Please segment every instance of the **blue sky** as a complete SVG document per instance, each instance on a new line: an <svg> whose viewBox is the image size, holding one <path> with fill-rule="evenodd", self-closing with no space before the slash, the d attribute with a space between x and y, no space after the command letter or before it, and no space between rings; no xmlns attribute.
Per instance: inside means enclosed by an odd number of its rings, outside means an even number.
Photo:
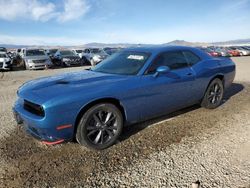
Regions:
<svg viewBox="0 0 250 188"><path fill-rule="evenodd" d="M47 0L0 0L0 43L17 44L67 45L78 45L90 42L119 43L152 43L159 44L178 39L196 42L211 42L250 38L250 0L146 0Z"/></svg>

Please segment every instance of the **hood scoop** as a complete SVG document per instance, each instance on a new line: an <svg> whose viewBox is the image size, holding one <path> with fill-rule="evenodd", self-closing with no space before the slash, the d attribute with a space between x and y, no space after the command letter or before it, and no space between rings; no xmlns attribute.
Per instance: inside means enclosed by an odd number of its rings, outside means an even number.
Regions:
<svg viewBox="0 0 250 188"><path fill-rule="evenodd" d="M55 82L57 83L55 84L65 85L71 83L69 81L63 80L59 80Z"/></svg>

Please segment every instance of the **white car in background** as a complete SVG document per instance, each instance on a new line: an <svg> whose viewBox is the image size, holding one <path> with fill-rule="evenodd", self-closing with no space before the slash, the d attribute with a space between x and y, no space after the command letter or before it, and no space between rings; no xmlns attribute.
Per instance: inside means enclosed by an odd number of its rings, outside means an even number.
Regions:
<svg viewBox="0 0 250 188"><path fill-rule="evenodd" d="M82 58L86 61L87 61L93 66L94 66L99 63L105 59L109 56L103 49L97 48L88 48L84 50Z"/></svg>
<svg viewBox="0 0 250 188"><path fill-rule="evenodd" d="M8 54L4 52L0 52L0 70L11 70L12 68L12 62L11 58L7 55Z"/></svg>
<svg viewBox="0 0 250 188"><path fill-rule="evenodd" d="M241 47L234 46L229 48L231 48L231 49L239 51L240 55L242 56L246 56L250 55L249 53L250 52L246 50Z"/></svg>
<svg viewBox="0 0 250 188"><path fill-rule="evenodd" d="M73 52L81 58L82 58L83 50L81 49L72 49Z"/></svg>

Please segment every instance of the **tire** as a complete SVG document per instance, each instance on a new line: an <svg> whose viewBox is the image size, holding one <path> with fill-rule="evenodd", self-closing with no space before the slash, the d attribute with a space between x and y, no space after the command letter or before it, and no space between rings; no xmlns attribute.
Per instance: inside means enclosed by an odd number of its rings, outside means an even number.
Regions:
<svg viewBox="0 0 250 188"><path fill-rule="evenodd" d="M78 143L91 149L100 150L107 148L114 144L120 135L122 131L123 125L123 117L121 112L115 105L108 103L102 103L96 105L92 107L83 114L77 128L76 135L76 139Z"/></svg>
<svg viewBox="0 0 250 188"><path fill-rule="evenodd" d="M201 105L203 107L209 109L214 109L220 106L222 100L224 95L224 87L222 82L223 81L218 78L216 78L210 83L202 100Z"/></svg>
<svg viewBox="0 0 250 188"><path fill-rule="evenodd" d="M62 66L61 65L61 61L56 59L54 61L54 65L58 67Z"/></svg>
<svg viewBox="0 0 250 188"><path fill-rule="evenodd" d="M61 60L60 65L62 68L66 68L68 66L62 61Z"/></svg>

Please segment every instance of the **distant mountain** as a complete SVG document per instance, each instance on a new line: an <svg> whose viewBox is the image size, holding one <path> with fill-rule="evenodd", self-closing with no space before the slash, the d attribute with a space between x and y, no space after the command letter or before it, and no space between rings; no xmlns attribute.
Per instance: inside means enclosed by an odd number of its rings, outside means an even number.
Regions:
<svg viewBox="0 0 250 188"><path fill-rule="evenodd" d="M0 44L0 47L5 47L9 49L22 48L26 48L24 47L31 48L86 48L90 47L95 48L114 47L123 47L121 48L134 47L145 46L154 45L152 44L144 44L124 43L100 43L94 42L92 43L88 43L83 45L65 46L53 45L55 46L51 46L27 45L20 45L4 44ZM190 46L199 46L224 45L250 45L250 39L240 39L238 40L233 40L221 42L208 43L204 42L190 42L183 40L176 40L166 43L161 44L163 45L171 45Z"/></svg>
<svg viewBox="0 0 250 188"><path fill-rule="evenodd" d="M250 39L240 39L238 40L232 40L223 42L219 42L211 43L214 45L241 45L239 44L244 45L250 45Z"/></svg>
<svg viewBox="0 0 250 188"><path fill-rule="evenodd" d="M166 45L173 45L188 46L208 46L209 44L210 43L195 42L190 42L183 40L176 40L163 44Z"/></svg>
<svg viewBox="0 0 250 188"><path fill-rule="evenodd" d="M122 43L88 43L84 45L81 46L83 47L94 48L98 48L111 47L115 47L113 48L118 47L126 47L139 46L140 44Z"/></svg>
<svg viewBox="0 0 250 188"><path fill-rule="evenodd" d="M24 48L29 46L27 45L19 45L5 44L0 44L0 47L11 48Z"/></svg>

